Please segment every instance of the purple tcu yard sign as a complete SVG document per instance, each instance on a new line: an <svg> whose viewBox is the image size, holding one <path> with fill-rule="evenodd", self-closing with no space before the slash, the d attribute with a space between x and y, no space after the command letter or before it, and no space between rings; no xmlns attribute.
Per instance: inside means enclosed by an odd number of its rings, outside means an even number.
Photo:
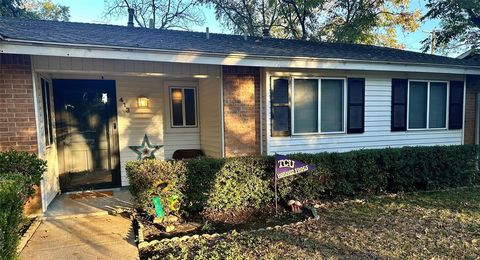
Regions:
<svg viewBox="0 0 480 260"><path fill-rule="evenodd" d="M275 154L275 178L274 176L275 182L275 198L276 214L278 214L278 209L277 180L279 179L298 174L303 173L314 170L315 168L314 166L295 160L290 159L283 155Z"/></svg>
<svg viewBox="0 0 480 260"><path fill-rule="evenodd" d="M302 162L290 159L283 155L276 154L275 157L275 170L276 178L279 179L298 174L313 170L315 167L311 165L306 164Z"/></svg>

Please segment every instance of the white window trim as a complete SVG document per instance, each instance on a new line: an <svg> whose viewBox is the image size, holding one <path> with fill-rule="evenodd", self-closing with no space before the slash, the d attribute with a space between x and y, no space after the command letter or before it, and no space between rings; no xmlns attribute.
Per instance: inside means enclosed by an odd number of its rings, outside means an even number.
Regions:
<svg viewBox="0 0 480 260"><path fill-rule="evenodd" d="M170 127L173 128L198 128L198 110L197 89L196 87L184 86L169 86L169 95L168 95L170 107ZM183 124L181 125L174 125L173 120L173 109L172 90L174 89L181 89L182 91L182 116ZM185 97L184 90L187 89L192 89L194 92L194 96L195 118L195 125L186 125L186 118L185 101Z"/></svg>
<svg viewBox="0 0 480 260"><path fill-rule="evenodd" d="M347 77L297 77L293 76L295 77L290 77L291 87L291 130L292 136L318 135L325 135L344 134L346 133L347 115L347 85L346 87ZM295 127L294 123L295 115L295 83L294 83L296 79L313 79L317 80L318 96L318 102L317 100L318 108L318 118L317 126L318 132L302 133L295 133ZM343 84L343 120L342 131L328 132L321 132L321 80L342 80Z"/></svg>
<svg viewBox="0 0 480 260"><path fill-rule="evenodd" d="M444 130L448 130L449 108L449 100L450 86L449 81L433 80L422 80L408 79L407 96L407 131L421 131ZM426 114L427 112L426 123L426 128L410 128L409 120L410 116L410 90L411 82L426 82L427 84L427 109ZM430 109L430 87L431 83L446 83L447 87L446 94L446 110L445 127L439 128L434 128L429 126L430 122L429 123Z"/></svg>

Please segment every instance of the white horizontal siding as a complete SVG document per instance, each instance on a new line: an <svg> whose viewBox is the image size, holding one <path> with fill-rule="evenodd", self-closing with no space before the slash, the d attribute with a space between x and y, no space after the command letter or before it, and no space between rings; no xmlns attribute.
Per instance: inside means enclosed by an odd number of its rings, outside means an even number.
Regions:
<svg viewBox="0 0 480 260"><path fill-rule="evenodd" d="M137 160L137 154L128 146L137 146L141 144L146 133L151 144L156 145L164 145L164 138L163 123L164 119L163 110L163 93L162 82L159 78L119 77L115 78L116 82L117 100L121 98L125 100L126 106L130 108L130 112L127 113L121 102L117 101L118 127L122 186L128 185L128 179L126 175L125 166L128 161ZM149 108L145 109L141 109L137 108L136 99L140 96L147 96L149 99ZM164 146L155 153L156 158L164 159Z"/></svg>
<svg viewBox="0 0 480 260"><path fill-rule="evenodd" d="M128 186L128 180L125 168L127 162L137 160L137 154L129 146L137 146L141 144L146 133L152 145L163 145L155 154L156 158L161 159L170 159L175 151L179 149L200 149L200 132L198 128L170 128L170 115L168 103L167 85L163 79L158 77L138 77L130 76L126 77L116 76L105 76L104 79L111 79L116 81L117 109L119 144L121 175L121 180L122 186ZM53 75L57 78L87 79L98 78L86 75L64 74ZM145 96L149 98L149 108L143 109L139 109L136 102L138 96ZM124 99L126 107L131 110L127 113L124 106L119 100L120 98ZM194 80L191 84L196 84Z"/></svg>
<svg viewBox="0 0 480 260"><path fill-rule="evenodd" d="M198 126L197 127L175 128L171 127L170 99L169 94L169 86L175 86L179 87L182 86L191 87L195 87L197 92L197 108L198 110L198 101L199 97L198 88L198 80L183 81L175 80L170 80L168 81L164 81L164 95L165 103L164 101L165 121L164 127L165 133L165 159L171 159L173 154L176 150L185 149L201 149L200 142L200 129L201 119L200 115L197 110L197 122Z"/></svg>
<svg viewBox="0 0 480 260"><path fill-rule="evenodd" d="M201 120L200 125L200 135L201 147L207 156L216 157L221 157L221 128L220 97L220 79L203 79L199 81L199 107Z"/></svg>
<svg viewBox="0 0 480 260"><path fill-rule="evenodd" d="M33 64L36 70L40 72L54 72L61 71L69 73L74 73L78 72L87 73L96 73L120 75L137 74L146 74L146 76L154 74L161 76L174 76L185 77L198 75L212 77L220 77L220 66L195 64L177 63L142 61L117 60L105 59L74 58L70 57L40 56L34 56L33 60Z"/></svg>
<svg viewBox="0 0 480 260"><path fill-rule="evenodd" d="M296 153L341 152L362 149L370 149L390 147L417 146L452 145L462 144L462 130L423 130L400 132L391 132L390 128L391 122L391 78L396 77L407 77L410 75L400 75L386 74L382 75L374 74L370 75L361 75L366 79L365 86L365 132L360 134L326 134L308 135L284 137L274 137L268 136L268 154L281 153ZM421 75L415 74L415 78L436 79L436 78L445 80L445 76L431 75ZM267 126L269 130L271 129L270 120L270 107L267 105ZM349 77L349 73L341 74L341 76ZM328 72L325 72L320 74L325 77Z"/></svg>

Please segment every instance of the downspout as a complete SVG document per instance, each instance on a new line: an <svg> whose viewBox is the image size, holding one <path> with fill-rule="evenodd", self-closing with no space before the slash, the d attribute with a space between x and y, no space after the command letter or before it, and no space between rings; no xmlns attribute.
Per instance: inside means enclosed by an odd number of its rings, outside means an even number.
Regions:
<svg viewBox="0 0 480 260"><path fill-rule="evenodd" d="M262 67L260 70L260 84L259 88L260 106L259 110L260 114L260 155L263 155L263 121L264 123L263 116L263 96L264 78L264 70Z"/></svg>
<svg viewBox="0 0 480 260"><path fill-rule="evenodd" d="M462 124L462 137L461 144L464 145L465 143L465 127L466 121L465 123L466 103L466 96L467 90L466 92L467 86L467 77L465 73L464 75L464 82L463 103Z"/></svg>
<svg viewBox="0 0 480 260"><path fill-rule="evenodd" d="M220 97L221 101L220 103L221 125L221 157L225 157L225 139L224 116L224 91L223 80L224 82L223 75L223 67L221 64L220 69Z"/></svg>

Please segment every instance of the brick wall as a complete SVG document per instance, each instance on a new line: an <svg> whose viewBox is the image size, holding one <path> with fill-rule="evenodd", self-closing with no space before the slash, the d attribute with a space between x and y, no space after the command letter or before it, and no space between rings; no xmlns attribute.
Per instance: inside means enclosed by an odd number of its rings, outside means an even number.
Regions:
<svg viewBox="0 0 480 260"><path fill-rule="evenodd" d="M35 113L30 55L22 55L0 54L0 152L12 148L19 151L25 151L33 153L37 153L37 143ZM37 215L42 212L41 191L39 187L35 187L35 194L29 200L24 207L24 211L26 215Z"/></svg>
<svg viewBox="0 0 480 260"><path fill-rule="evenodd" d="M467 85L465 101L465 108L464 141L465 144L475 144L475 124L476 118L475 114L476 108L476 95L480 89L480 77L468 76L467 79Z"/></svg>
<svg viewBox="0 0 480 260"><path fill-rule="evenodd" d="M30 56L26 55L20 55L0 54L0 151L12 148L23 151L37 153L37 142L36 131L35 114Z"/></svg>
<svg viewBox="0 0 480 260"><path fill-rule="evenodd" d="M256 155L260 154L260 140L261 136L260 131L260 75L259 68L249 67L223 66L224 121L225 141L225 156L229 157L238 156Z"/></svg>

